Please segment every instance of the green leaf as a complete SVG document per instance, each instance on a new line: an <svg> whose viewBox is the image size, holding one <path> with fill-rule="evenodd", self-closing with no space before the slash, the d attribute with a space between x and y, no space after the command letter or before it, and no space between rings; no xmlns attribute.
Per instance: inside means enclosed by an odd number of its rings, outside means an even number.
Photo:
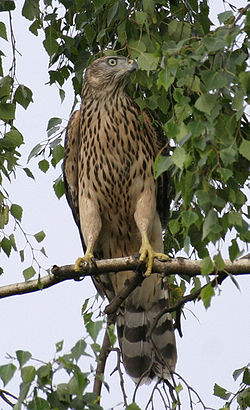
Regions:
<svg viewBox="0 0 250 410"><path fill-rule="evenodd" d="M146 13L142 11L135 11L135 18L136 22L140 25L143 25L146 21L147 23L148 17L147 13Z"/></svg>
<svg viewBox="0 0 250 410"><path fill-rule="evenodd" d="M117 338L116 339L115 331L115 327L112 323L112 325L109 325L108 329L108 333L111 346L114 346L115 343Z"/></svg>
<svg viewBox="0 0 250 410"><path fill-rule="evenodd" d="M140 39L138 40L130 40L128 46L129 46L129 50L130 52L131 58L136 58L140 55L146 51L146 46L142 40Z"/></svg>
<svg viewBox="0 0 250 410"><path fill-rule="evenodd" d="M225 23L229 21L231 22L229 23L232 23L234 19L234 18L233 14L231 10L229 10L224 12L223 12L219 14L218 15L218 19L220 23Z"/></svg>
<svg viewBox="0 0 250 410"><path fill-rule="evenodd" d="M3 120L14 120L15 118L15 110L16 108L15 104L11 103L0 103L0 118Z"/></svg>
<svg viewBox="0 0 250 410"><path fill-rule="evenodd" d="M236 381L239 376L245 371L246 367L245 366L239 369L236 369L233 373L233 377L235 381Z"/></svg>
<svg viewBox="0 0 250 410"><path fill-rule="evenodd" d="M17 250L17 248L15 240L14 234L10 234L9 238L11 246L16 252Z"/></svg>
<svg viewBox="0 0 250 410"><path fill-rule="evenodd" d="M237 241L238 240L234 239L232 240L232 244L229 248L229 253L230 259L232 262L240 255L240 251L238 246Z"/></svg>
<svg viewBox="0 0 250 410"><path fill-rule="evenodd" d="M175 236L179 231L181 227L179 222L178 219L172 219L174 220L170 220L168 226L170 231L173 236Z"/></svg>
<svg viewBox="0 0 250 410"><path fill-rule="evenodd" d="M186 210L181 213L182 221L184 225L189 227L191 225L196 222L199 218L197 214L194 212L190 210Z"/></svg>
<svg viewBox="0 0 250 410"><path fill-rule="evenodd" d="M57 353L61 351L62 351L63 347L64 340L63 342L63 340L56 343L56 351Z"/></svg>
<svg viewBox="0 0 250 410"><path fill-rule="evenodd" d="M39 384L44 385L49 384L51 383L51 379L52 373L51 365L50 363L46 365L42 365L37 371L37 373Z"/></svg>
<svg viewBox="0 0 250 410"><path fill-rule="evenodd" d="M65 92L61 87L59 90L59 94L61 102L62 104L65 98Z"/></svg>
<svg viewBox="0 0 250 410"><path fill-rule="evenodd" d="M4 147L5 148L14 149L22 144L23 144L23 137L22 135L16 128L12 128L12 130L6 133L3 139L2 138L2 143Z"/></svg>
<svg viewBox="0 0 250 410"><path fill-rule="evenodd" d="M8 75L0 79L0 98L3 99L3 102L10 98L11 88L11 87L13 83L13 79Z"/></svg>
<svg viewBox="0 0 250 410"><path fill-rule="evenodd" d="M250 385L250 372L248 368L246 367L244 371L242 382L246 384L246 385Z"/></svg>
<svg viewBox="0 0 250 410"><path fill-rule="evenodd" d="M78 395L78 397L82 395L84 389L88 383L88 380L85 374L79 372L71 378L68 384L69 389L69 393L72 394Z"/></svg>
<svg viewBox="0 0 250 410"><path fill-rule="evenodd" d="M95 342L99 333L102 328L103 322L101 321L89 321L91 322L87 323L86 327L89 334L93 340Z"/></svg>
<svg viewBox="0 0 250 410"><path fill-rule="evenodd" d="M10 364L0 366L0 378L2 379L4 386L10 381L14 374L16 370L16 366L14 364L10 363Z"/></svg>
<svg viewBox="0 0 250 410"><path fill-rule="evenodd" d="M225 263L220 253L220 251L218 254L213 257L215 258L213 258L217 269L220 271L223 271L225 268Z"/></svg>
<svg viewBox="0 0 250 410"><path fill-rule="evenodd" d="M110 24L117 14L119 7L119 3L118 1L114 3L110 8L108 12L107 19L107 26L110 26Z"/></svg>
<svg viewBox="0 0 250 410"><path fill-rule="evenodd" d="M86 349L87 345L86 342L82 339L80 340L79 340L71 350L71 352L76 361L78 361L81 356L85 354L86 354Z"/></svg>
<svg viewBox="0 0 250 410"><path fill-rule="evenodd" d="M0 250L2 248L6 255L9 257L11 252L11 244L10 240L6 237L4 237L1 242L0 244L1 244Z"/></svg>
<svg viewBox="0 0 250 410"><path fill-rule="evenodd" d="M210 257L211 256L206 256L208 257L203 258L201 262L200 263L201 270L201 274L205 276L211 274L214 270L214 266L212 261Z"/></svg>
<svg viewBox="0 0 250 410"><path fill-rule="evenodd" d="M18 102L21 105L26 109L31 102L33 102L33 97L32 99L33 94L31 90L27 87L23 85L19 85L14 95L14 101Z"/></svg>
<svg viewBox="0 0 250 410"><path fill-rule="evenodd" d="M34 379L36 374L36 370L34 366L26 366L21 369L21 373L22 379L24 383L31 383Z"/></svg>
<svg viewBox="0 0 250 410"><path fill-rule="evenodd" d="M41 144L37 144L31 151L28 157L27 162L29 162L31 158L38 156L42 151L44 148Z"/></svg>
<svg viewBox="0 0 250 410"><path fill-rule="evenodd" d="M147 14L152 15L154 13L155 5L155 1L153 0L143 0L142 3L143 5L143 9Z"/></svg>
<svg viewBox="0 0 250 410"><path fill-rule="evenodd" d="M43 171L45 174L49 168L49 166L50 166L48 161L44 159L44 160L39 161L38 165L42 172Z"/></svg>
<svg viewBox="0 0 250 410"><path fill-rule="evenodd" d="M8 40L7 36L6 27L4 23L2 22L0 22L0 37L6 40Z"/></svg>
<svg viewBox="0 0 250 410"><path fill-rule="evenodd" d="M25 0L24 7L23 5L22 11L22 15L26 18L32 21L34 18L38 17L40 13L39 4L39 0Z"/></svg>
<svg viewBox="0 0 250 410"><path fill-rule="evenodd" d="M64 157L64 147L62 145L58 144L52 151L52 158L53 156L52 162L51 160L53 166L55 167L59 161L60 162Z"/></svg>
<svg viewBox="0 0 250 410"><path fill-rule="evenodd" d="M209 52L214 52L224 48L227 44L226 39L220 36L220 32L216 31L214 34L204 38L203 42Z"/></svg>
<svg viewBox="0 0 250 410"><path fill-rule="evenodd" d="M211 302L211 299L214 295L214 291L213 287L209 284L208 283L201 291L200 296L204 304L205 308L207 308L209 307Z"/></svg>
<svg viewBox="0 0 250 410"><path fill-rule="evenodd" d="M244 72L241 72L239 75L240 80L241 84L242 87L246 95L249 95L250 93L250 72L248 71Z"/></svg>
<svg viewBox="0 0 250 410"><path fill-rule="evenodd" d="M41 253L46 257L47 257L46 251L44 247L43 246L40 250Z"/></svg>
<svg viewBox="0 0 250 410"><path fill-rule="evenodd" d="M169 157L163 156L157 156L155 161L154 170L154 177L157 178L164 172L168 170L173 163L172 159L169 155Z"/></svg>
<svg viewBox="0 0 250 410"><path fill-rule="evenodd" d="M92 25L93 24L87 24L84 28L84 33L86 38L89 45L91 45L96 36L97 33L96 32Z"/></svg>
<svg viewBox="0 0 250 410"><path fill-rule="evenodd" d="M184 148L179 146L177 146L174 150L174 152L171 158L173 162L178 168L183 169L185 160L186 160L186 153Z"/></svg>
<svg viewBox="0 0 250 410"><path fill-rule="evenodd" d="M208 236L210 232L213 232L213 228L218 224L218 219L216 213L212 210L210 210L203 224L203 229L202 240L203 240Z"/></svg>
<svg viewBox="0 0 250 410"><path fill-rule="evenodd" d="M22 382L20 385L19 395L18 400L19 403L23 402L25 398L26 398L30 388L31 384L32 383L26 383ZM16 404L16 406L14 406L14 409L19 410L18 408L19 404Z"/></svg>
<svg viewBox="0 0 250 410"><path fill-rule="evenodd" d="M141 408L135 403L131 403L133 404L129 404L126 408L126 410L141 410Z"/></svg>
<svg viewBox="0 0 250 410"><path fill-rule="evenodd" d="M217 384L216 385L215 383L214 388L213 394L216 396L220 397L221 399L228 400L230 398L231 394L231 393L226 390L226 389L222 387Z"/></svg>
<svg viewBox="0 0 250 410"><path fill-rule="evenodd" d="M11 215L15 218L21 222L23 211L22 207L20 205L16 204L12 204L10 210Z"/></svg>
<svg viewBox="0 0 250 410"><path fill-rule="evenodd" d="M14 1L10 0L1 0L0 5L0 12L5 11L10 11L15 9L15 5Z"/></svg>
<svg viewBox="0 0 250 410"><path fill-rule="evenodd" d="M28 168L22 168L23 170L29 178L35 179L35 178L30 169Z"/></svg>
<svg viewBox="0 0 250 410"><path fill-rule="evenodd" d="M57 34L57 33L52 26L48 26L45 30L45 39L43 42L44 47L50 57L52 56L58 51L59 45L56 40Z"/></svg>
<svg viewBox="0 0 250 410"><path fill-rule="evenodd" d="M239 148L239 150L240 154L250 161L250 141L243 139L243 140Z"/></svg>
<svg viewBox="0 0 250 410"><path fill-rule="evenodd" d="M216 95L207 94L203 94L196 100L195 105L195 107L200 111L205 113L209 115L216 104L216 99L217 99Z"/></svg>
<svg viewBox="0 0 250 410"><path fill-rule="evenodd" d="M41 231L37 233L34 235L34 236L37 241L38 242L39 242L43 241L46 235L44 232L45 231Z"/></svg>
<svg viewBox="0 0 250 410"><path fill-rule="evenodd" d="M95 8L96 11L103 6L106 2L106 0L93 0L93 1Z"/></svg>
<svg viewBox="0 0 250 410"><path fill-rule="evenodd" d="M57 117L53 117L49 119L47 127L47 131L51 129L52 128L56 127L57 125L61 124L62 120L62 119Z"/></svg>
<svg viewBox="0 0 250 410"><path fill-rule="evenodd" d="M237 397L237 401L240 406L240 409L245 410L250 408L250 388L247 388L240 392Z"/></svg>
<svg viewBox="0 0 250 410"><path fill-rule="evenodd" d="M36 397L31 401L30 401L28 406L28 410L51 410L51 407L48 401L40 397Z"/></svg>
<svg viewBox="0 0 250 410"><path fill-rule="evenodd" d="M61 178L60 176L55 182L53 186L55 193L59 200L63 195L64 195L65 191L64 183L62 179Z"/></svg>
<svg viewBox="0 0 250 410"><path fill-rule="evenodd" d="M159 57L158 57L151 53L142 53L138 58L138 64L140 69L145 71L156 70L159 62Z"/></svg>
<svg viewBox="0 0 250 410"><path fill-rule="evenodd" d="M165 70L160 71L159 76L158 74L157 85L158 89L160 89L162 87L164 87L167 92L169 88L174 82L175 78L167 69Z"/></svg>
<svg viewBox="0 0 250 410"><path fill-rule="evenodd" d="M226 84L226 76L224 73L215 71L203 71L201 74L202 80L204 84L206 91L208 91L214 89L218 89L223 88Z"/></svg>
<svg viewBox="0 0 250 410"><path fill-rule="evenodd" d="M30 267L25 269L23 272L24 277L26 281L27 281L33 277L36 273L35 269L31 266Z"/></svg>
<svg viewBox="0 0 250 410"><path fill-rule="evenodd" d="M237 152L231 145L230 147L220 150L220 156L222 161L225 166L226 167L236 161L237 157Z"/></svg>
<svg viewBox="0 0 250 410"><path fill-rule="evenodd" d="M32 356L30 352L26 351L19 350L17 351L16 352L17 359L18 361L21 368Z"/></svg>

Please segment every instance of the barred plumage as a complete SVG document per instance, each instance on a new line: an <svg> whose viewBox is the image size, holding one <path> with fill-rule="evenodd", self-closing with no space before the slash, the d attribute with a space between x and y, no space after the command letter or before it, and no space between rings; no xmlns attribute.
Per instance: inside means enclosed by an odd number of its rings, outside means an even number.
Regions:
<svg viewBox="0 0 250 410"><path fill-rule="evenodd" d="M136 69L136 63L121 56L111 56L97 59L86 71L82 93L81 109L72 115L68 126L65 147L64 174L67 198L80 232L85 254L84 260L90 261L93 256L97 258L115 258L140 253L142 260L148 258L147 277L124 302L117 315L117 322L119 341L126 370L135 381L146 382L154 377L167 378L170 372L174 370L176 361L176 347L171 315L166 313L158 323L149 340L148 331L155 317L162 308L169 306L167 280L156 274L150 275L153 257L163 256L162 225L165 221L164 200L168 208L168 181L163 179L157 196L157 184L153 176L153 167L155 158L163 143L162 136L153 124L150 114L141 110L125 92L125 86L129 74ZM126 282L134 273L129 271L116 274L101 275L95 284L100 294L105 295L110 300L119 292Z"/></svg>

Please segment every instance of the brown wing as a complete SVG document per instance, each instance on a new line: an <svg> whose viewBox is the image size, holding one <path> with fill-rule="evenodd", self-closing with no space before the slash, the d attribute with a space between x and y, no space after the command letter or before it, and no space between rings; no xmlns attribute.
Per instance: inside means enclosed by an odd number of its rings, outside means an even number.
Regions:
<svg viewBox="0 0 250 410"><path fill-rule="evenodd" d="M143 110L143 117L144 123L150 136L150 138L153 143L154 148L155 152L155 156L161 151L161 155L165 156L169 155L169 151L167 138L163 131L161 126L155 115L149 110ZM163 229L165 229L168 221L169 215L169 211L171 199L171 189L169 173L164 171L157 179L157 211L158 211Z"/></svg>
<svg viewBox="0 0 250 410"><path fill-rule="evenodd" d="M67 200L72 211L74 219L78 227L80 233L83 249L85 253L86 248L81 231L80 226L79 212L78 199L78 159L80 136L80 111L78 110L73 113L69 121L66 132L65 143L65 153L63 167L63 172L66 195Z"/></svg>

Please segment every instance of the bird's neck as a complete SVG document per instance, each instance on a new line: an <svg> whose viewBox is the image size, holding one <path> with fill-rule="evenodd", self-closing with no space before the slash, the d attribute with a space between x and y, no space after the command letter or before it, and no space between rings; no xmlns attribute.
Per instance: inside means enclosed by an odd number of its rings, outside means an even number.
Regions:
<svg viewBox="0 0 250 410"><path fill-rule="evenodd" d="M127 94L125 90L125 84L118 83L114 85L115 84L103 84L102 86L94 87L90 85L86 82L84 82L81 95L82 101L86 102L91 100L97 102L101 103L106 102L111 102L118 99L123 99L127 97Z"/></svg>

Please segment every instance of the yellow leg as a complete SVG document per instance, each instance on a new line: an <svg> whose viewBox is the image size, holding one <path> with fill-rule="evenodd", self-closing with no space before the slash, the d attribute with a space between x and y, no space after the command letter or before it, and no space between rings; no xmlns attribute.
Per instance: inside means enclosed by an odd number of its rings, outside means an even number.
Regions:
<svg viewBox="0 0 250 410"><path fill-rule="evenodd" d="M148 258L147 265L147 269L145 273L145 276L149 276L151 274L154 260L154 258L156 258L164 260L168 260L169 258L168 256L163 253L156 252L153 250L146 233L142 233L142 244L139 252L140 256L140 261L145 261L146 258Z"/></svg>
<svg viewBox="0 0 250 410"><path fill-rule="evenodd" d="M85 255L82 257L80 257L76 260L74 268L75 271L80 271L82 267L83 264L88 264L92 263L93 259L94 259L93 250L93 244L90 243L87 248L86 251Z"/></svg>

